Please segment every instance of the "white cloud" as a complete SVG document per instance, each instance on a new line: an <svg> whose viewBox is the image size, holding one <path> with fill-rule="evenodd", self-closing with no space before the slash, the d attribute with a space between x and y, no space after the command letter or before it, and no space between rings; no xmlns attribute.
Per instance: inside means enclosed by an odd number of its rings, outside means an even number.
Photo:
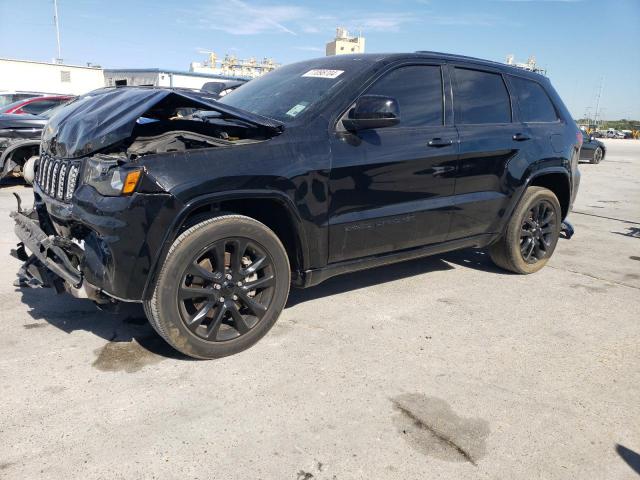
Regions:
<svg viewBox="0 0 640 480"><path fill-rule="evenodd" d="M568 3L578 3L584 1L582 0L492 0L495 1L501 2L522 3L539 3L543 2Z"/></svg>
<svg viewBox="0 0 640 480"><path fill-rule="evenodd" d="M273 3L265 3L255 0L226 0L213 5L204 3L196 12L189 11L189 17L198 19L196 24L199 28L217 30L233 35L251 35L280 33L292 35L303 34L313 35L320 34L326 35L328 39L337 26L345 26L353 35L361 31L365 35L371 32L385 32L392 33L401 31L404 26L418 22L423 24L461 26L491 26L500 23L501 19L485 14L465 14L453 16L439 15L424 11L414 12L380 11L372 7L370 11L346 9L339 15L322 13L293 3L280 3L276 0L269 0ZM580 1L578 0L537 0L541 1ZM534 0L500 0L504 1L536 1Z"/></svg>
<svg viewBox="0 0 640 480"><path fill-rule="evenodd" d="M307 17L310 13L304 8L296 5L280 4L257 4L253 5L240 0L227 0L214 6L204 6L199 13L198 25L202 28L218 30L235 35L251 35L267 33L284 33L296 35L295 31L287 25L294 21Z"/></svg>
<svg viewBox="0 0 640 480"><path fill-rule="evenodd" d="M325 49L320 47L310 46L297 46L293 49L304 51L315 52L325 52Z"/></svg>
<svg viewBox="0 0 640 480"><path fill-rule="evenodd" d="M493 26L505 20L492 15L480 14L463 14L461 15L452 16L434 15L426 15L423 22L437 25L450 26Z"/></svg>

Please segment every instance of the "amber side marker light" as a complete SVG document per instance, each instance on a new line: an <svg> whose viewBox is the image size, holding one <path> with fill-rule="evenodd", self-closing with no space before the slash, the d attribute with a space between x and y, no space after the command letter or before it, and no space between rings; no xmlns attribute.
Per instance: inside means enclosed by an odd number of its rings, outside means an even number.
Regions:
<svg viewBox="0 0 640 480"><path fill-rule="evenodd" d="M129 195L135 191L136 187L141 176L142 172L141 170L135 170L128 173L125 179L122 190L122 195Z"/></svg>

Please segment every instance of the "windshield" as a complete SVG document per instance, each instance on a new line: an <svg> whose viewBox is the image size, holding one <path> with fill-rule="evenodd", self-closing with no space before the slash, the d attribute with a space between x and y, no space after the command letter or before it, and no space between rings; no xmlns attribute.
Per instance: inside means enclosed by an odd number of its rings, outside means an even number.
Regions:
<svg viewBox="0 0 640 480"><path fill-rule="evenodd" d="M304 62L281 67L270 73L249 82L219 99L219 102L287 123L300 116L334 92L351 76L348 71L337 69L313 68L311 62Z"/></svg>

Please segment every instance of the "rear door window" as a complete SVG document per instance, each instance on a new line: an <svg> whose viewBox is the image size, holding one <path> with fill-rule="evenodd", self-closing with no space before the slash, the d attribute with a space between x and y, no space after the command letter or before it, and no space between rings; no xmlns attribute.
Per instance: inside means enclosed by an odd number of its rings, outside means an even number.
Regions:
<svg viewBox="0 0 640 480"><path fill-rule="evenodd" d="M494 124L511 122L511 108L509 96L503 79L500 74L457 67L453 71L455 71L454 96L454 104L456 108L456 124Z"/></svg>
<svg viewBox="0 0 640 480"><path fill-rule="evenodd" d="M395 98L399 104L400 123L392 128L434 126L443 124L443 112L442 79L440 66L418 65L397 68L386 74L373 85L366 93L374 95L382 95Z"/></svg>
<svg viewBox="0 0 640 480"><path fill-rule="evenodd" d="M557 113L549 97L541 85L536 82L522 78L510 76L509 80L513 88L518 104L521 122L554 122L558 120Z"/></svg>

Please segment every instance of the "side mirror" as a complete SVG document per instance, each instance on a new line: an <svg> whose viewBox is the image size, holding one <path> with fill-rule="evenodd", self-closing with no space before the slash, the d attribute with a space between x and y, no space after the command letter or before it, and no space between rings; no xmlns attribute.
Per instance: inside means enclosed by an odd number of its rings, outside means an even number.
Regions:
<svg viewBox="0 0 640 480"><path fill-rule="evenodd" d="M593 141L595 137L592 135L589 137L589 141Z"/></svg>
<svg viewBox="0 0 640 480"><path fill-rule="evenodd" d="M394 98L377 95L363 95L357 100L355 105L348 114L348 117L342 120L344 127L349 131L357 131L362 130L388 127L396 125L400 122L399 107L397 102Z"/></svg>

